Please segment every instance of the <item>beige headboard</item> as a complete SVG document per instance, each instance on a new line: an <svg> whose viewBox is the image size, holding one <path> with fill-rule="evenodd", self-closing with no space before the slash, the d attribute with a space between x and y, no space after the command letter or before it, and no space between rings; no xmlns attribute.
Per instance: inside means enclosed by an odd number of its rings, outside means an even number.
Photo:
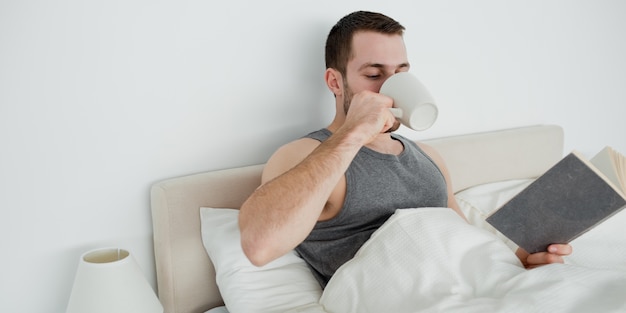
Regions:
<svg viewBox="0 0 626 313"><path fill-rule="evenodd" d="M252 191L259 185L263 164L209 172L169 179L153 184L151 191L151 197L158 290L159 297L167 313L201 313L223 303L214 279L214 269L204 249L201 239L199 207L221 207L238 208ZM450 171L455 191L490 182L513 179L537 177L563 157L563 132L560 126L542 125L450 137L424 141L438 150L445 160Z"/></svg>

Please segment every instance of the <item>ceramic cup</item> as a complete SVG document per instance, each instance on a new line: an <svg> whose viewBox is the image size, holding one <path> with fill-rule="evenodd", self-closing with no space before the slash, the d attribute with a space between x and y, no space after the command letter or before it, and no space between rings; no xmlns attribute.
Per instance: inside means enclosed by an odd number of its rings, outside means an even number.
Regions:
<svg viewBox="0 0 626 313"><path fill-rule="evenodd" d="M414 130L419 131L425 130L431 127L437 119L438 110L434 100L424 85L412 74L408 72L400 72L389 77L383 84L380 90L380 93L390 97L394 100L393 108L390 109L395 117L404 125Z"/></svg>

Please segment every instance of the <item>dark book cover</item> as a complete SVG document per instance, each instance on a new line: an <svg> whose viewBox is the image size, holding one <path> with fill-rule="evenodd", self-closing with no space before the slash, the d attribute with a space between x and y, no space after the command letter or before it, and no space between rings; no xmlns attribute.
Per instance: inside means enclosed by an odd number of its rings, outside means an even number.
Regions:
<svg viewBox="0 0 626 313"><path fill-rule="evenodd" d="M546 251L548 245L555 243L568 243L577 237L617 212L626 205L626 199L610 185L584 161L574 153L570 153L555 165L485 220L522 248L531 253Z"/></svg>

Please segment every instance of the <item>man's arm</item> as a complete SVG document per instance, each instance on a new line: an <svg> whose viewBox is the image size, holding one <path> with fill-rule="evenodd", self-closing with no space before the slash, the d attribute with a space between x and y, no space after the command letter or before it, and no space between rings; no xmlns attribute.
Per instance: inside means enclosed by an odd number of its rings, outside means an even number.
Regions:
<svg viewBox="0 0 626 313"><path fill-rule="evenodd" d="M311 231L322 212L331 193L334 189L350 163L362 145L359 140L348 134L336 134L318 146L300 162L284 173L280 173L282 166L274 164L293 158L287 155L295 152L302 143L297 143L280 151L268 161L268 173L264 173L265 181L241 207L239 221L243 251L253 264L261 266L286 253L303 241Z"/></svg>
<svg viewBox="0 0 626 313"><path fill-rule="evenodd" d="M355 95L345 120L340 128L329 138L318 146L300 162L283 172L284 168L274 167L281 159L295 161L298 157L289 157L289 150L272 157L271 166L268 170L267 179L244 203L240 209L239 220L242 248L247 257L254 265L261 266L283 255L294 248L306 238L319 218L330 196L360 148L394 125L395 119L389 110L392 104L393 99L376 93L365 91ZM297 144L288 149L297 149Z"/></svg>

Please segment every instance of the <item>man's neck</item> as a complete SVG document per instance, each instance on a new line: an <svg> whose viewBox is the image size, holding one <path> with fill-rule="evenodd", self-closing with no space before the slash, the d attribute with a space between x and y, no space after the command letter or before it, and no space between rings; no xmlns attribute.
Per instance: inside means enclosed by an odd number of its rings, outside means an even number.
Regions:
<svg viewBox="0 0 626 313"><path fill-rule="evenodd" d="M404 146L400 141L393 138L390 133L381 133L371 142L364 146L379 153L387 154L398 155L404 150ZM332 122L327 128L331 133L335 133L339 128L338 123Z"/></svg>

